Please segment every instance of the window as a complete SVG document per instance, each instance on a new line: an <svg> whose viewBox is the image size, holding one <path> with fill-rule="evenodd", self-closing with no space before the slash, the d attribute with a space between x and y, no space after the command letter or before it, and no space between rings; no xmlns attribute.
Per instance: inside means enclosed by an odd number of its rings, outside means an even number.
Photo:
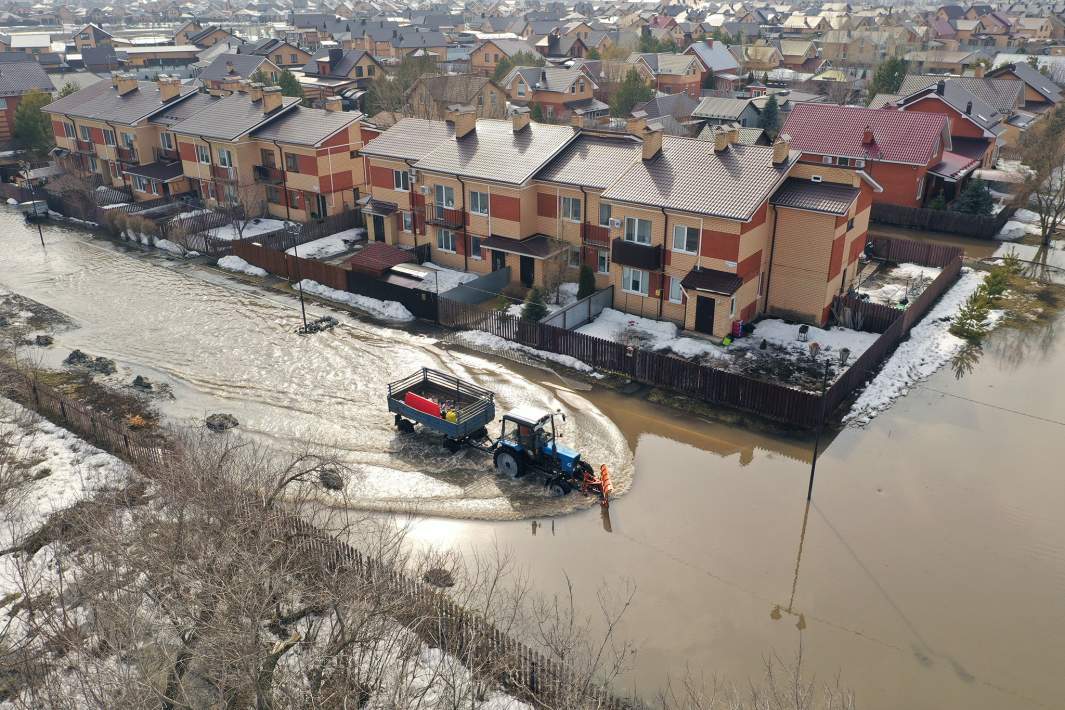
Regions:
<svg viewBox="0 0 1065 710"><path fill-rule="evenodd" d="M561 197L562 218L572 222L581 222L581 204L579 198L571 197Z"/></svg>
<svg viewBox="0 0 1065 710"><path fill-rule="evenodd" d="M91 142L91 129L87 126L83 125L79 127L80 140L87 142Z"/></svg>
<svg viewBox="0 0 1065 710"><path fill-rule="evenodd" d="M134 135L130 133L122 133L122 141L125 148L132 150L134 147Z"/></svg>
<svg viewBox="0 0 1065 710"><path fill-rule="evenodd" d="M608 274L610 271L610 253L609 249L598 249L597 254L597 260L596 269L598 274Z"/></svg>
<svg viewBox="0 0 1065 710"><path fill-rule="evenodd" d="M223 186L223 195L224 201L228 204L236 204L239 199L237 191L237 186L231 183L225 183Z"/></svg>
<svg viewBox="0 0 1065 710"><path fill-rule="evenodd" d="M232 168L233 166L233 157L230 150L220 148L218 151L218 164L223 167Z"/></svg>
<svg viewBox="0 0 1065 710"><path fill-rule="evenodd" d="M205 146L200 144L196 144L196 152L198 160L201 164L211 164L211 159L209 149Z"/></svg>
<svg viewBox="0 0 1065 710"><path fill-rule="evenodd" d="M413 232L413 212L401 212L402 220L402 230L406 232Z"/></svg>
<svg viewBox="0 0 1065 710"><path fill-rule="evenodd" d="M260 149L260 164L265 167L274 168L275 166L275 156L273 150L267 149Z"/></svg>
<svg viewBox="0 0 1065 710"><path fill-rule="evenodd" d="M641 244L645 244L649 245L651 241L651 223L649 220L627 217L625 223L625 229L624 240Z"/></svg>
<svg viewBox="0 0 1065 710"><path fill-rule="evenodd" d="M519 80L517 87L517 95L522 97L526 95L526 88L525 83Z"/></svg>
<svg viewBox="0 0 1065 710"><path fill-rule="evenodd" d="M579 92L583 93L585 91L586 87L585 81L582 79L578 81L578 88Z"/></svg>
<svg viewBox="0 0 1065 710"><path fill-rule="evenodd" d="M609 204L600 203L599 208L599 225L605 227L609 227L609 223L611 218L611 205Z"/></svg>
<svg viewBox="0 0 1065 710"><path fill-rule="evenodd" d="M73 124L69 123L64 123L64 133L67 138L75 138L75 128Z"/></svg>
<svg viewBox="0 0 1065 710"><path fill-rule="evenodd" d="M576 84L572 84L569 88L569 93L576 93Z"/></svg>
<svg viewBox="0 0 1065 710"><path fill-rule="evenodd" d="M850 218L848 221L847 226L847 230L849 231L853 229L855 224L855 222L854 218Z"/></svg>
<svg viewBox="0 0 1065 710"><path fill-rule="evenodd" d="M105 144L109 146L116 146L116 138L115 134L112 130L106 129L103 132L104 136Z"/></svg>
<svg viewBox="0 0 1065 710"><path fill-rule="evenodd" d="M823 164L829 165L833 164L833 160L832 156L823 156Z"/></svg>
<svg viewBox="0 0 1065 710"><path fill-rule="evenodd" d="M286 152L285 157L286 169L288 172L299 173L299 155Z"/></svg>
<svg viewBox="0 0 1065 710"><path fill-rule="evenodd" d="M684 225L675 225L673 231L673 242L672 249L675 251L693 254L698 253L699 237L699 231L697 228Z"/></svg>
<svg viewBox="0 0 1065 710"><path fill-rule="evenodd" d="M408 192L410 191L409 173L405 171L396 170L398 171L393 171L394 183L394 190Z"/></svg>
<svg viewBox="0 0 1065 710"><path fill-rule="evenodd" d="M672 277L670 279L669 295L668 298L671 303L680 304L683 300L683 292L680 278Z"/></svg>
<svg viewBox="0 0 1065 710"><path fill-rule="evenodd" d="M730 298L730 304L729 317L734 318L736 314L736 300L734 296Z"/></svg>
<svg viewBox="0 0 1065 710"><path fill-rule="evenodd" d="M302 209L302 204L301 195L298 190L288 190L288 204L292 207L298 209Z"/></svg>
<svg viewBox="0 0 1065 710"><path fill-rule="evenodd" d="M89 160L91 172L95 173L99 171L98 168L98 164L97 160L95 156L90 155Z"/></svg>
<svg viewBox="0 0 1065 710"><path fill-rule="evenodd" d="M470 257L471 259L480 260L482 259L482 237L476 236L471 236L471 248Z"/></svg>
<svg viewBox="0 0 1065 710"><path fill-rule="evenodd" d="M454 253L456 250L455 234L452 230L440 228L437 233L437 248L441 250Z"/></svg>
<svg viewBox="0 0 1065 710"><path fill-rule="evenodd" d="M646 296L648 293L648 276L647 272L641 270L628 267L624 267L622 286L623 291Z"/></svg>
<svg viewBox="0 0 1065 710"><path fill-rule="evenodd" d="M850 159L843 157L837 159L837 165L844 167L850 167Z"/></svg>
<svg viewBox="0 0 1065 710"><path fill-rule="evenodd" d="M134 189L140 192L150 192L150 187L149 180L143 176L137 175L132 175L131 178L132 184Z"/></svg>
<svg viewBox="0 0 1065 710"><path fill-rule="evenodd" d="M489 196L487 192L470 191L470 213L488 216L489 213Z"/></svg>
<svg viewBox="0 0 1065 710"><path fill-rule="evenodd" d="M375 67L372 65L368 65L367 68L367 75L372 78L375 74Z"/></svg>
<svg viewBox="0 0 1065 710"><path fill-rule="evenodd" d="M455 204L454 188L450 186L437 184L434 187L435 202L437 207L449 208L453 208Z"/></svg>
<svg viewBox="0 0 1065 710"><path fill-rule="evenodd" d="M275 64L281 65L283 61L283 56L279 54L274 56L274 60Z"/></svg>
<svg viewBox="0 0 1065 710"><path fill-rule="evenodd" d="M924 189L924 178L918 178L917 183L916 197L919 201L923 197Z"/></svg>
<svg viewBox="0 0 1065 710"><path fill-rule="evenodd" d="M173 134L167 132L163 132L160 136L161 147L166 150L174 150L174 141Z"/></svg>
<svg viewBox="0 0 1065 710"><path fill-rule="evenodd" d="M280 189L273 185L266 185L266 194L268 202L274 204L282 204L282 195Z"/></svg>
<svg viewBox="0 0 1065 710"><path fill-rule="evenodd" d="M359 78L363 77L363 67L361 66L356 66L355 69L355 73L357 78Z"/></svg>
<svg viewBox="0 0 1065 710"><path fill-rule="evenodd" d="M568 263L570 267L577 268L581 266L581 251L580 247L571 245L569 248L568 259Z"/></svg>
<svg viewBox="0 0 1065 710"><path fill-rule="evenodd" d="M293 53L289 54L290 59L290 63L294 64L298 63L298 58L297 54Z"/></svg>

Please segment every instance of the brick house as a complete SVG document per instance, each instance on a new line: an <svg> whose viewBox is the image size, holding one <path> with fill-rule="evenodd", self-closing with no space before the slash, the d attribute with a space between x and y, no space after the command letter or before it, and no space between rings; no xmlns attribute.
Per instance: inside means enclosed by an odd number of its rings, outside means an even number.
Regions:
<svg viewBox="0 0 1065 710"><path fill-rule="evenodd" d="M515 67L500 83L514 105L528 107L539 106L546 118L566 120L573 114L590 117L605 115L610 107L593 96L598 84L585 72L579 69L568 69L557 67Z"/></svg>
<svg viewBox="0 0 1065 710"><path fill-rule="evenodd" d="M702 63L697 56L690 54L641 53L630 55L628 62L634 65L641 65L652 79L653 85L657 91L668 94L685 93L694 98L700 98L706 72Z"/></svg>
<svg viewBox="0 0 1065 710"><path fill-rule="evenodd" d="M471 73L484 76L492 76L500 62L504 59L509 59L518 54L527 54L533 56L538 54L536 48L524 40L499 38L501 39L488 39L476 46L470 53L470 69Z"/></svg>
<svg viewBox="0 0 1065 710"><path fill-rule="evenodd" d="M10 142L14 131L16 110L23 96L30 91L37 90L47 93L55 92L55 88L51 80L40 64L34 61L32 57L26 56L24 61L0 63L0 145L7 146Z"/></svg>
<svg viewBox="0 0 1065 710"><path fill-rule="evenodd" d="M980 167L989 168L994 166L1007 130L1006 120L1007 116L967 89L962 83L947 79L898 101L898 106L901 111L935 113L946 116L955 152L980 161Z"/></svg>

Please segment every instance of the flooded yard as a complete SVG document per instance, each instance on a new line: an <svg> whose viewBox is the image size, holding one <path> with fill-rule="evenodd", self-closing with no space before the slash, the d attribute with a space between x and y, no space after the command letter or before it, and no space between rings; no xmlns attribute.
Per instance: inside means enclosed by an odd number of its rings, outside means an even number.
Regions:
<svg viewBox="0 0 1065 710"><path fill-rule="evenodd" d="M155 256L130 256L73 231L49 225L44 252L15 214L0 213L0 286L57 310L76 327L56 332L55 346L32 350L53 366L74 347L116 360L123 378L138 372L171 385L175 399L159 405L166 417L193 424L212 411L232 412L246 432L285 448L304 440L341 449L363 476L347 494L394 508L413 489L425 509L446 517L420 517L412 524L412 543L472 552L498 545L511 551L541 592L561 591L569 578L593 615L596 590L635 587L637 595L618 632L638 648L625 682L650 698L671 674L723 678L741 684L760 675L766 655L793 658L801 641L806 673L855 689L860 709L1059 708L1065 695L1060 668L1065 659L1065 491L1060 472L1065 455L1065 349L1059 316L1024 330L1002 327L990 335L965 369L943 368L863 428L846 428L822 443L812 506L806 506L811 444L717 423L598 388L576 393L550 373L440 346L436 337L344 317L345 327L311 339L297 338L298 305L288 296L239 285L222 274ZM525 401L570 412L566 441L595 462L619 462L630 489L604 512L597 507L570 514L526 490L501 490L472 452L449 457L428 442L398 438L384 410L383 385L423 364L448 369L499 393L500 409ZM472 520L468 518L522 517L526 520Z"/></svg>

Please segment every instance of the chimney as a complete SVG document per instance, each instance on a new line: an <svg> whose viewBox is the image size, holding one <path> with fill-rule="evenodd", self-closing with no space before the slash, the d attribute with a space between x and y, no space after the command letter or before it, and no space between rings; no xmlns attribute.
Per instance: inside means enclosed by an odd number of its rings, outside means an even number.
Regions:
<svg viewBox="0 0 1065 710"><path fill-rule="evenodd" d="M739 131L740 126L734 123L729 126L728 133L728 139L730 145L737 144L739 143L740 129Z"/></svg>
<svg viewBox="0 0 1065 710"><path fill-rule="evenodd" d="M973 76L977 78L983 78L985 75L985 66L982 64L976 64L973 68Z"/></svg>
<svg viewBox="0 0 1065 710"><path fill-rule="evenodd" d="M868 126L864 129L862 142L863 146L868 146L874 143L875 139L871 127Z"/></svg>
<svg viewBox="0 0 1065 710"><path fill-rule="evenodd" d="M643 118L629 118L626 123L626 132L632 135L642 136L646 128L646 120Z"/></svg>
<svg viewBox="0 0 1065 710"><path fill-rule="evenodd" d="M181 91L181 80L177 77L171 77L165 74L161 74L158 78L158 86L161 102L166 103L178 97Z"/></svg>
<svg viewBox="0 0 1065 710"><path fill-rule="evenodd" d="M973 106L972 100L968 101L965 110L965 114L967 115L971 115Z"/></svg>
<svg viewBox="0 0 1065 710"><path fill-rule="evenodd" d="M516 133L526 130L530 122L530 111L527 107L512 107L512 122L513 132Z"/></svg>
<svg viewBox="0 0 1065 710"><path fill-rule="evenodd" d="M282 105L282 97L280 87L274 86L262 87L262 108L264 115L268 115L280 109Z"/></svg>
<svg viewBox="0 0 1065 710"><path fill-rule="evenodd" d="M119 95L124 96L132 92L137 90L139 86L135 75L128 73L118 75L116 87Z"/></svg>
<svg viewBox="0 0 1065 710"><path fill-rule="evenodd" d="M946 85L945 80L940 79L937 83L936 88L936 94L943 96L945 92Z"/></svg>
<svg viewBox="0 0 1065 710"><path fill-rule="evenodd" d="M714 47L714 39L711 37L706 37L705 42L707 47L712 48Z"/></svg>
<svg viewBox="0 0 1065 710"><path fill-rule="evenodd" d="M323 107L326 111L334 112L338 112L342 111L342 102L340 97L334 96L324 98Z"/></svg>
<svg viewBox="0 0 1065 710"><path fill-rule="evenodd" d="M729 146L729 130L723 126L717 126L714 130L714 151L717 153L721 153L727 150Z"/></svg>
<svg viewBox="0 0 1065 710"><path fill-rule="evenodd" d="M339 63L343 56L344 52L342 48L330 48L328 54L329 67L335 67Z"/></svg>
<svg viewBox="0 0 1065 710"><path fill-rule="evenodd" d="M777 137L772 146L773 150L772 161L773 165L780 165L788 161L790 152L790 136L786 134L782 134Z"/></svg>
<svg viewBox="0 0 1065 710"><path fill-rule="evenodd" d="M122 72L117 70L111 72L111 81L113 88L117 89L118 87L119 78L121 77Z"/></svg>
<svg viewBox="0 0 1065 710"><path fill-rule="evenodd" d="M446 117L447 122L453 124L456 139L461 139L470 134L476 132L476 111L472 106L456 104L448 107L448 111Z"/></svg>
<svg viewBox="0 0 1065 710"><path fill-rule="evenodd" d="M642 136L642 160L647 161L653 159L661 152L662 144L662 130L646 129Z"/></svg>
<svg viewBox="0 0 1065 710"><path fill-rule="evenodd" d="M257 102L262 100L263 85L257 82L253 82L248 85L248 91L249 99L253 102Z"/></svg>
<svg viewBox="0 0 1065 710"><path fill-rule="evenodd" d="M242 79L237 82L236 89L239 93L243 94L247 94L251 82L247 79Z"/></svg>

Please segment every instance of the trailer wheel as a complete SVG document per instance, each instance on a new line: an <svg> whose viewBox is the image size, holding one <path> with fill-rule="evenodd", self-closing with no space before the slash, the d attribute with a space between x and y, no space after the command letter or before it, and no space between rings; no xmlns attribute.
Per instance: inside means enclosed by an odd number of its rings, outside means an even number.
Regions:
<svg viewBox="0 0 1065 710"><path fill-rule="evenodd" d="M497 472L498 473L511 479L517 479L522 475L521 464L514 454L508 451L503 450L496 453L494 461Z"/></svg>
<svg viewBox="0 0 1065 710"><path fill-rule="evenodd" d="M560 478L550 480L546 485L549 495L554 498L560 498L565 496L569 493L571 489L568 483Z"/></svg>
<svg viewBox="0 0 1065 710"><path fill-rule="evenodd" d="M397 427L401 433L414 433L414 423L405 419L400 419L397 423Z"/></svg>
<svg viewBox="0 0 1065 710"><path fill-rule="evenodd" d="M462 446L460 442L449 438L445 438L443 444L445 449L452 453L456 453L460 450Z"/></svg>

